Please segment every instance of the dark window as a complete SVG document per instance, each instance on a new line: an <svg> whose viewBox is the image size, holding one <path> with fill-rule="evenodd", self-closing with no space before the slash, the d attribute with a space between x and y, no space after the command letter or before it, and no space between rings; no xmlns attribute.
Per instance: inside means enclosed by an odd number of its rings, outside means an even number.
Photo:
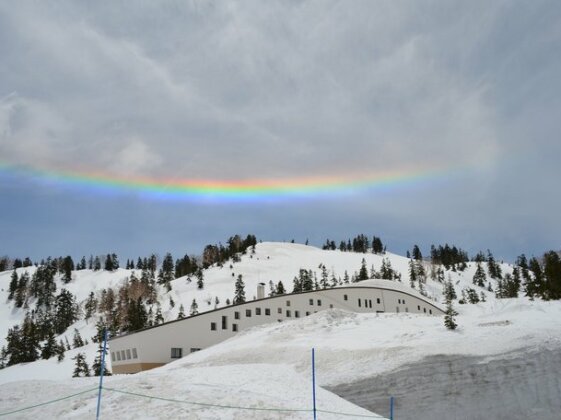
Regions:
<svg viewBox="0 0 561 420"><path fill-rule="evenodd" d="M298 318L300 317L300 315L299 311L295 311L295 317Z"/></svg>
<svg viewBox="0 0 561 420"><path fill-rule="evenodd" d="M233 323L232 326L232 330L233 332L237 332L238 330L238 324Z"/></svg>
<svg viewBox="0 0 561 420"><path fill-rule="evenodd" d="M345 294L344 296L344 300L347 301L348 299L348 295Z"/></svg>
<svg viewBox="0 0 561 420"><path fill-rule="evenodd" d="M380 298L377 298L377 304L378 304L382 303L380 302Z"/></svg>
<svg viewBox="0 0 561 420"><path fill-rule="evenodd" d="M223 330L227 329L227 316L222 316L222 328Z"/></svg>
<svg viewBox="0 0 561 420"><path fill-rule="evenodd" d="M111 361L114 362L116 361L115 353L113 352L111 352Z"/></svg>
<svg viewBox="0 0 561 420"><path fill-rule="evenodd" d="M171 358L173 359L177 358L181 358L182 356L182 348L171 348Z"/></svg>
<svg viewBox="0 0 561 420"><path fill-rule="evenodd" d="M246 309L246 317L250 317L252 316L251 313L251 309Z"/></svg>
<svg viewBox="0 0 561 420"><path fill-rule="evenodd" d="M419 304L418 307L419 312L421 309Z"/></svg>
<svg viewBox="0 0 561 420"><path fill-rule="evenodd" d="M309 316L310 314L310 312L308 311L306 311L306 316Z"/></svg>
<svg viewBox="0 0 561 420"><path fill-rule="evenodd" d="M430 308L429 310L429 314L432 314L432 310Z"/></svg>
<svg viewBox="0 0 561 420"><path fill-rule="evenodd" d="M234 312L234 318L237 319L235 320L240 319L240 313L237 311Z"/></svg>
<svg viewBox="0 0 561 420"><path fill-rule="evenodd" d="M216 324L215 322L211 322L210 330L211 329L213 331L217 330L216 329Z"/></svg>
<svg viewBox="0 0 561 420"><path fill-rule="evenodd" d="M121 360L120 353L121 352L117 351L115 352L116 356L116 360L119 361Z"/></svg>
<svg viewBox="0 0 561 420"><path fill-rule="evenodd" d="M287 300L286 302L286 306L289 307L290 305L290 300Z"/></svg>
<svg viewBox="0 0 561 420"><path fill-rule="evenodd" d="M121 350L121 358L122 360L126 360L125 354L125 350Z"/></svg>
<svg viewBox="0 0 561 420"><path fill-rule="evenodd" d="M317 306L322 306L322 302L319 298L317 301Z"/></svg>
<svg viewBox="0 0 561 420"><path fill-rule="evenodd" d="M282 308L278 308L278 314L282 314Z"/></svg>
<svg viewBox="0 0 561 420"><path fill-rule="evenodd" d="M271 314L270 308L265 308L265 314L266 316L270 316Z"/></svg>
<svg viewBox="0 0 561 420"><path fill-rule="evenodd" d="M401 299L398 299L398 304L401 304Z"/></svg>
<svg viewBox="0 0 561 420"><path fill-rule="evenodd" d="M331 304L329 305L331 309L334 307L333 304Z"/></svg>
<svg viewBox="0 0 561 420"><path fill-rule="evenodd" d="M313 307L314 300L313 299L309 299L309 305L312 305Z"/></svg>
<svg viewBox="0 0 561 420"><path fill-rule="evenodd" d="M129 349L126 350L127 360L130 360L132 358L131 354L131 350Z"/></svg>
<svg viewBox="0 0 561 420"><path fill-rule="evenodd" d="M361 300L359 297L358 302L358 307L361 307Z"/></svg>
<svg viewBox="0 0 561 420"><path fill-rule="evenodd" d="M193 353L201 350L201 348L190 348L190 352Z"/></svg>
<svg viewBox="0 0 561 420"><path fill-rule="evenodd" d="M405 304L406 303L404 298L403 300L402 298L402 303Z"/></svg>
<svg viewBox="0 0 561 420"><path fill-rule="evenodd" d="M286 316L289 317L291 317L291 311L289 310L286 311Z"/></svg>
<svg viewBox="0 0 561 420"><path fill-rule="evenodd" d="M256 315L261 315L261 308L256 308L255 311Z"/></svg>
<svg viewBox="0 0 561 420"><path fill-rule="evenodd" d="M424 312L425 314L426 312L426 308L423 308Z"/></svg>

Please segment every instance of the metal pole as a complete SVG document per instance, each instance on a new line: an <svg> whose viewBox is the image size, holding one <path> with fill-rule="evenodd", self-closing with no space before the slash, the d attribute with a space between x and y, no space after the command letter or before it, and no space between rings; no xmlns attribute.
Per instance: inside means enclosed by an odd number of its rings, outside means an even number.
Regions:
<svg viewBox="0 0 561 420"><path fill-rule="evenodd" d="M104 328L103 349L101 363L100 379L99 386L97 406L96 416L96 420L99 420L101 404L101 397L103 385L103 381L105 366L105 357L107 345L107 330L108 329Z"/></svg>
<svg viewBox="0 0 561 420"><path fill-rule="evenodd" d="M315 377L315 350L316 349L312 348L312 370L313 390L313 410L314 420L316 420L317 419L316 402Z"/></svg>
<svg viewBox="0 0 561 420"><path fill-rule="evenodd" d="M394 398L392 395L390 398L390 420L394 420Z"/></svg>

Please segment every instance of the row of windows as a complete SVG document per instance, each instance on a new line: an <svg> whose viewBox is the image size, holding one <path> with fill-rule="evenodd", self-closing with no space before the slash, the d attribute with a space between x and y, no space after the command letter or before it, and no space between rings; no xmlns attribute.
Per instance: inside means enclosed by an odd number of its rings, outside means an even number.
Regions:
<svg viewBox="0 0 561 420"><path fill-rule="evenodd" d="M111 352L111 358L112 362L118 361L122 361L134 359L138 358L136 347L131 349L133 350L129 349L119 351Z"/></svg>
<svg viewBox="0 0 561 420"><path fill-rule="evenodd" d="M173 359L182 358L183 356L183 349L181 348L171 348L171 358ZM200 349L202 348L191 348L190 350L190 354L191 353L202 350Z"/></svg>
<svg viewBox="0 0 561 420"><path fill-rule="evenodd" d="M370 299L364 299L364 307L367 308L372 308L372 300ZM359 297L358 302L358 307L362 307L362 301ZM377 298L376 301L377 305L381 303L380 298Z"/></svg>

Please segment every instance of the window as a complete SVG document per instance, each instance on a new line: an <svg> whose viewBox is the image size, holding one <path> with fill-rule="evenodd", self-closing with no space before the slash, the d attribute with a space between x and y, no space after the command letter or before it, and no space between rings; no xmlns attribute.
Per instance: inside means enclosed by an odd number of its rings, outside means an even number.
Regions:
<svg viewBox="0 0 561 420"><path fill-rule="evenodd" d="M329 305L331 309L335 306L332 304Z"/></svg>
<svg viewBox="0 0 561 420"><path fill-rule="evenodd" d="M290 304L290 300L287 300L286 302L286 306L289 307L291 303Z"/></svg>
<svg viewBox="0 0 561 420"><path fill-rule="evenodd" d="M250 317L252 316L251 313L251 309L246 309L246 317Z"/></svg>
<svg viewBox="0 0 561 420"><path fill-rule="evenodd" d="M233 332L237 332L238 330L238 324L233 323L232 326L232 330Z"/></svg>
<svg viewBox="0 0 561 420"><path fill-rule="evenodd" d="M398 299L398 304L401 304L401 299Z"/></svg>
<svg viewBox="0 0 561 420"><path fill-rule="evenodd" d="M122 361L126 360L125 354L125 350L121 350L121 360L124 360Z"/></svg>
<svg viewBox="0 0 561 420"><path fill-rule="evenodd" d="M236 320L240 319L240 312L236 311L234 313L234 317Z"/></svg>
<svg viewBox="0 0 561 420"><path fill-rule="evenodd" d="M418 307L419 312L421 309L419 304Z"/></svg>
<svg viewBox="0 0 561 420"><path fill-rule="evenodd" d="M116 353L115 351L116 359L117 361L121 361L120 353L118 350Z"/></svg>
<svg viewBox="0 0 561 420"><path fill-rule="evenodd" d="M372 308L372 300L369 300L369 308Z"/></svg>
<svg viewBox="0 0 561 420"><path fill-rule="evenodd" d="M344 296L344 300L347 301L348 299L348 295L345 294Z"/></svg>
<svg viewBox="0 0 561 420"><path fill-rule="evenodd" d="M308 311L306 311L306 316L309 316L310 314L310 312Z"/></svg>
<svg viewBox="0 0 561 420"><path fill-rule="evenodd" d="M300 317L300 315L299 311L295 311L295 317L298 318Z"/></svg>
<svg viewBox="0 0 561 420"><path fill-rule="evenodd" d="M130 360L132 358L131 354L131 350L129 349L127 349L126 352L127 360Z"/></svg>
<svg viewBox="0 0 561 420"><path fill-rule="evenodd" d="M361 300L359 297L358 302L358 307L361 307Z"/></svg>
<svg viewBox="0 0 561 420"><path fill-rule="evenodd" d="M201 350L201 348L190 348L190 353L193 353Z"/></svg>
<svg viewBox="0 0 561 420"><path fill-rule="evenodd" d="M380 298L377 298L377 304L378 304L382 303L380 302Z"/></svg>
<svg viewBox="0 0 561 420"><path fill-rule="evenodd" d="M265 308L265 314L266 316L270 316L271 314L270 308Z"/></svg>
<svg viewBox="0 0 561 420"><path fill-rule="evenodd" d="M211 323L210 327L211 331L215 331L216 329L216 324L215 322L211 322Z"/></svg>
<svg viewBox="0 0 561 420"><path fill-rule="evenodd" d="M138 357L137 353L137 349L135 348L133 348L132 351L132 355L133 359L137 359Z"/></svg>
<svg viewBox="0 0 561 420"><path fill-rule="evenodd" d="M255 310L255 314L259 316L260 314L261 316L261 308L256 308Z"/></svg>
<svg viewBox="0 0 561 420"><path fill-rule="evenodd" d="M278 308L278 312L277 310L278 314L282 314L282 308Z"/></svg>
<svg viewBox="0 0 561 420"><path fill-rule="evenodd" d="M222 328L223 330L227 329L227 316L222 316Z"/></svg>
<svg viewBox="0 0 561 420"><path fill-rule="evenodd" d="M402 303L405 304L406 303L404 298L403 300L402 298Z"/></svg>
<svg viewBox="0 0 561 420"><path fill-rule="evenodd" d="M113 352L111 352L111 361L114 362L115 362L115 353Z"/></svg>
<svg viewBox="0 0 561 420"><path fill-rule="evenodd" d="M182 356L182 348L171 348L171 358L174 359L181 358Z"/></svg>
<svg viewBox="0 0 561 420"><path fill-rule="evenodd" d="M426 308L423 308L424 312L425 314L426 312Z"/></svg>
<svg viewBox="0 0 561 420"><path fill-rule="evenodd" d="M317 301L317 306L322 306L322 302L319 298Z"/></svg>
<svg viewBox="0 0 561 420"><path fill-rule="evenodd" d="M309 305L312 305L313 307L314 301L313 299L309 299Z"/></svg>
<svg viewBox="0 0 561 420"><path fill-rule="evenodd" d="M432 314L432 310L430 308L429 310L429 314Z"/></svg>
<svg viewBox="0 0 561 420"><path fill-rule="evenodd" d="M289 317L291 317L291 311L289 310L286 311L286 316Z"/></svg>

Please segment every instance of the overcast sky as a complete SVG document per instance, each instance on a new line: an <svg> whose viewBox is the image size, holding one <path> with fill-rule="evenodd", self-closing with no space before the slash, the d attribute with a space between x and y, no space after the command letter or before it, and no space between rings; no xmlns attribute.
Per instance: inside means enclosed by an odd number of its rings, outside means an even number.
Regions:
<svg viewBox="0 0 561 420"><path fill-rule="evenodd" d="M554 1L290 1L68 1L0 1L0 162L42 169L96 171L117 177L190 178L227 180L278 179L331 175L335 177L390 170L405 171L411 168L446 168L439 176L425 181L318 198L247 202L159 201L124 192L103 196L84 187L72 190L0 171L0 255L40 257L50 255L118 252L122 259L155 252L198 253L204 244L224 241L234 233L255 233L260 240L307 240L320 246L327 237L338 240L362 233L381 236L390 251L403 254L417 242L426 253L431 243L454 243L472 253L489 248L499 257L511 260L518 254L538 255L549 249L561 249L561 165L561 3Z"/></svg>

